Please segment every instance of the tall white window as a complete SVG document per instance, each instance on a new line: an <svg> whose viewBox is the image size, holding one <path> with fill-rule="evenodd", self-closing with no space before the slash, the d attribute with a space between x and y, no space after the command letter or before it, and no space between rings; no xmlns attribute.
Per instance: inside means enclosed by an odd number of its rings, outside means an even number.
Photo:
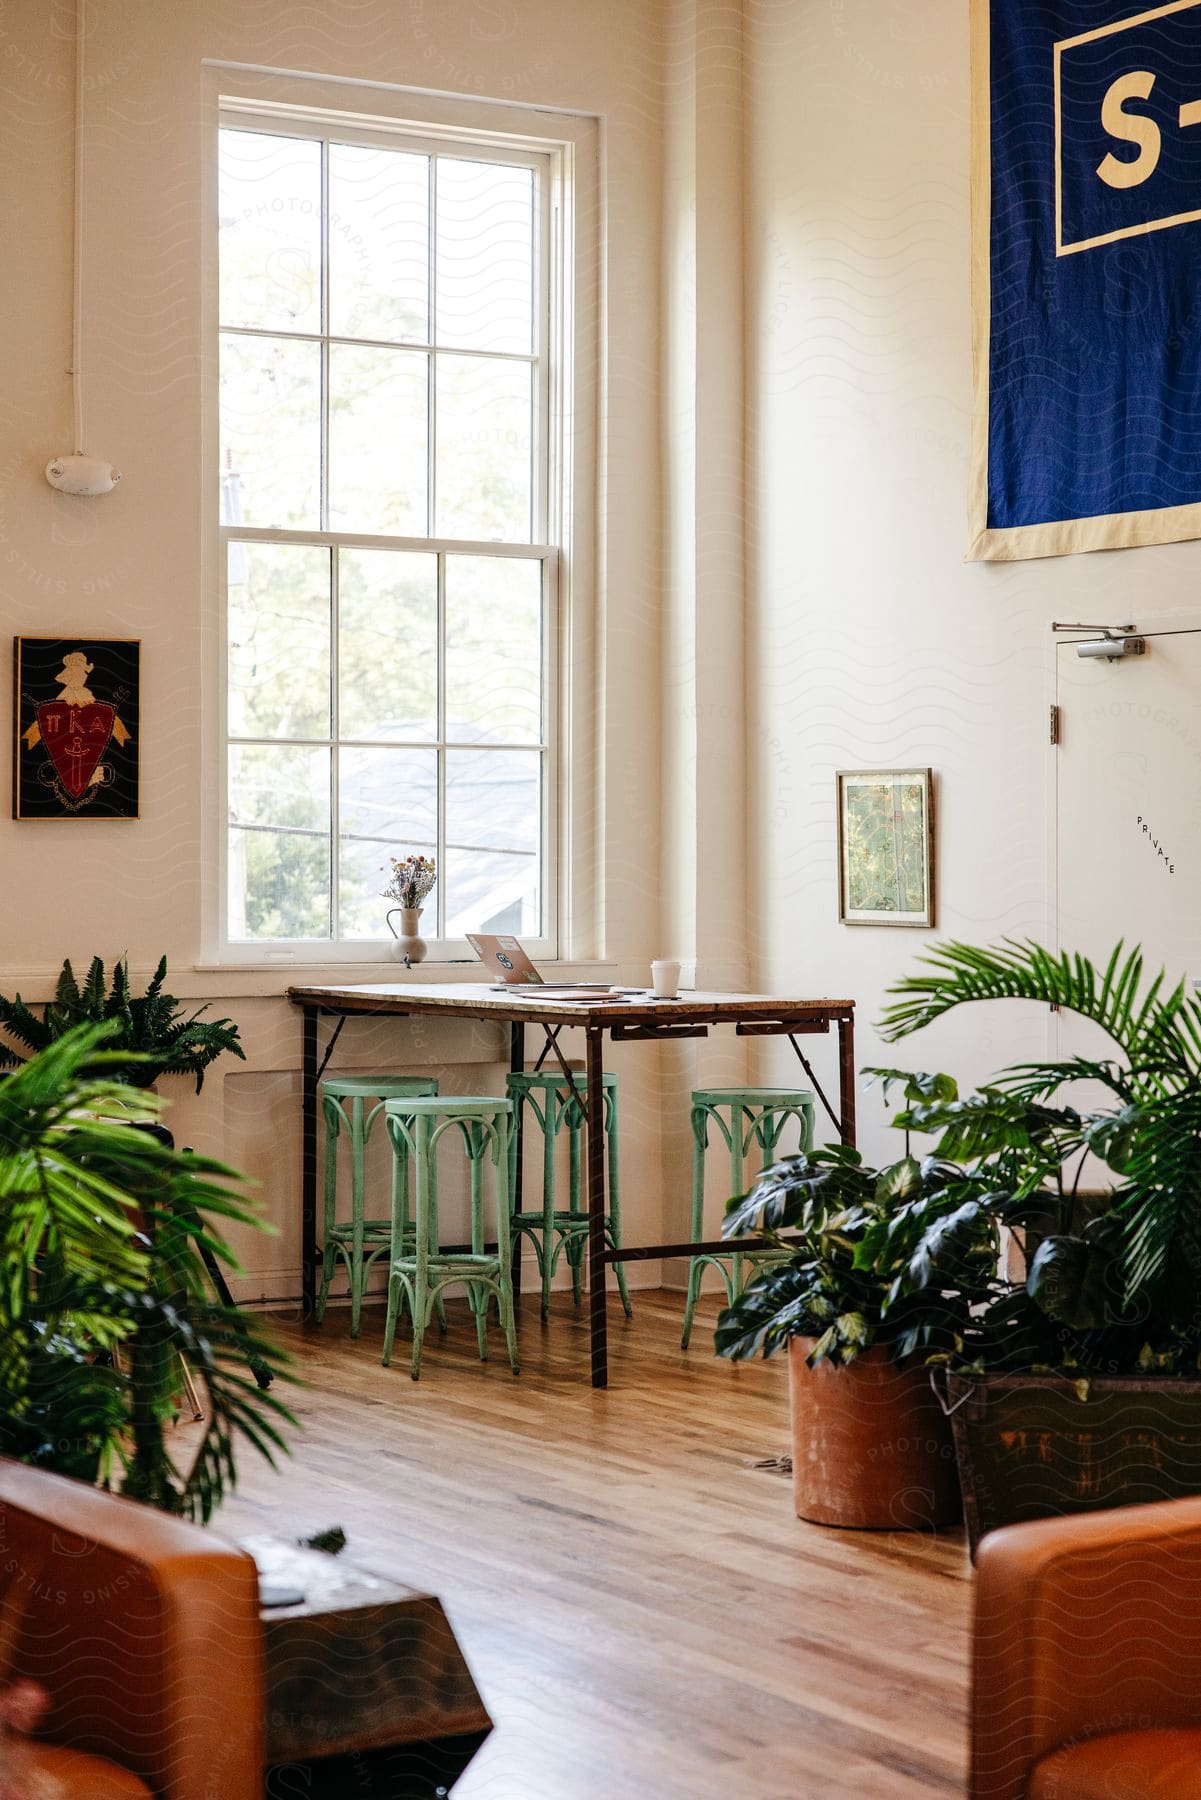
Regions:
<svg viewBox="0 0 1201 1800"><path fill-rule="evenodd" d="M552 156L496 142L349 129L344 132L238 117L220 129L219 248L221 519L226 581L225 939L230 943L319 941L365 952L384 935L386 861L411 850L437 856L440 876L422 931L449 948L469 930L510 930L546 946L550 929L557 525L552 296L562 277L554 263Z"/></svg>

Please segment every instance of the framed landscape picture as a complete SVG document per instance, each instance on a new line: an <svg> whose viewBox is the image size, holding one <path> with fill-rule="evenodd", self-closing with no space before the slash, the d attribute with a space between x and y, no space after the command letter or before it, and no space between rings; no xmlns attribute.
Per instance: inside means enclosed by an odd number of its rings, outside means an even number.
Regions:
<svg viewBox="0 0 1201 1800"><path fill-rule="evenodd" d="M137 819L139 811L140 641L80 637L20 638L14 640L14 707L13 816L18 819Z"/></svg>
<svg viewBox="0 0 1201 1800"><path fill-rule="evenodd" d="M839 918L842 923L922 927L934 925L934 838L932 769L927 768L875 771L838 771L837 780L839 883Z"/></svg>

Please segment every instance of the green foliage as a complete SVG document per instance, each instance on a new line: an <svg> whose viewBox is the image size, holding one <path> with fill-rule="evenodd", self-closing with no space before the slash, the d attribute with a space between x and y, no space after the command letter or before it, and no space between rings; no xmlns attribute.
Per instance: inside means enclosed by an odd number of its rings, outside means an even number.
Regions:
<svg viewBox="0 0 1201 1800"><path fill-rule="evenodd" d="M791 1335L820 1335L819 1353L845 1361L873 1342L901 1356L919 1351L968 1369L1060 1369L1084 1379L1096 1373L1195 1372L1201 1367L1201 1003L1160 975L1144 982L1142 952L1119 945L1102 971L1084 958L1008 941L996 948L943 945L923 959L927 971L898 982L882 1028L887 1041L896 1041L962 1004L1011 997L1074 1012L1106 1031L1119 1054L1016 1065L966 1097L948 1075L874 1069L887 1097L900 1084L904 1099L892 1122L907 1134L932 1139L931 1154L869 1171L854 1152L839 1147L777 1165L748 1197L732 1203L724 1229L729 1236L794 1227L788 1262L758 1277L719 1321L717 1351L734 1357L775 1350ZM1080 1192L1090 1156L1109 1169L1111 1187L1099 1197ZM1110 1103L1081 1107L1063 1103L1062 1091L1080 1084L1101 1088ZM999 1268L1003 1232L1024 1257L1025 1273L1012 1281ZM845 1332L840 1321L852 1314L867 1324L864 1336Z"/></svg>
<svg viewBox="0 0 1201 1800"><path fill-rule="evenodd" d="M915 1086L898 1126L937 1134L937 1154L966 1158L995 1181L997 1216L1017 1228L1029 1262L1023 1293L1039 1315L1061 1333L1052 1362L1066 1366L1196 1368L1201 1338L1201 1006L1182 982L1171 988L1161 973L1144 982L1142 951L1118 944L1102 971L1080 955L1055 955L1036 944L1007 941L996 947L945 945L923 958L927 972L899 981L883 1022L883 1036L893 1042L965 1003L1006 998L1033 1001L1075 1013L1104 1030L1120 1054L1110 1059L1077 1057L1015 1066L967 1102L919 1099ZM1113 1185L1090 1219L1077 1191L1089 1156L1108 1167ZM1110 1103L1081 1110L1055 1102L1061 1090L1082 1082L1105 1091ZM982 1339L977 1347L986 1357L998 1348Z"/></svg>
<svg viewBox="0 0 1201 1800"><path fill-rule="evenodd" d="M104 1117L127 1102L125 1051L106 1048L122 1034L118 1021L68 1030L0 1080L0 1450L21 1460L113 1486L171 1512L206 1520L236 1477L235 1443L243 1435L270 1460L285 1447L281 1429L292 1417L279 1400L256 1389L249 1362L283 1376L287 1360L257 1322L211 1297L198 1245L233 1263L221 1231L229 1223L260 1224L221 1164L166 1146L150 1133ZM196 1460L190 1471L176 1467L163 1432L178 1403L182 1355L207 1392L206 1419Z"/></svg>
<svg viewBox="0 0 1201 1800"><path fill-rule="evenodd" d="M722 1233L731 1239L755 1233L768 1239L788 1260L767 1265L754 1276L741 1296L720 1315L716 1334L717 1354L736 1360L775 1353L794 1335L817 1338L809 1362L850 1363L865 1349L881 1344L903 1355L920 1343L930 1350L953 1350L961 1327L958 1308L929 1295L916 1302L899 1296L898 1286L924 1232L959 1215L976 1185L962 1170L933 1157L920 1162L909 1156L879 1171L865 1167L856 1151L837 1144L789 1158L767 1170L751 1194L730 1202Z"/></svg>
<svg viewBox="0 0 1201 1800"><path fill-rule="evenodd" d="M128 1061L106 1055L108 1079L139 1087L148 1086L164 1074L193 1074L199 1092L205 1069L226 1050L244 1060L237 1027L230 1019L202 1020L203 1008L185 1016L178 1000L163 990L167 965L165 955L160 961L144 995L136 996L131 991L127 958L116 962L109 987L102 959L94 957L81 987L68 958L59 976L53 1000L45 1004L40 1018L17 994L12 1001L0 995L0 1024L31 1053L43 1051L81 1024L110 1024L104 1041L112 1052L128 1052ZM0 1068L12 1068L24 1060L17 1051L0 1044Z"/></svg>

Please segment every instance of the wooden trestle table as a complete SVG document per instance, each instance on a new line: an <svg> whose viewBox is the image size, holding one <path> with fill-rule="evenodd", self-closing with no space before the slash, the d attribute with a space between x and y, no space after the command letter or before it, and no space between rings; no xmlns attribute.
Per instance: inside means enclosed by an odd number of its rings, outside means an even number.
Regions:
<svg viewBox="0 0 1201 1800"><path fill-rule="evenodd" d="M675 1000L655 1000L636 994L618 1002L509 993L481 984L406 983L290 987L287 996L303 1013L302 1292L305 1319L311 1319L321 1259L317 1239L317 1185L318 1084L347 1018L362 1016L469 1018L509 1025L512 1072L526 1069L526 1027L539 1027L544 1039L534 1067L557 1066L566 1080L575 1081L560 1040L566 1030L584 1032L586 1086L578 1098L586 1123L586 1194L589 1218L588 1269L592 1385L607 1387L606 1273L611 1263L688 1256L697 1252L754 1248L760 1240L707 1241L608 1248L605 1237L605 1137L602 1086L604 1040L662 1042L706 1037L712 1027L730 1026L742 1037L782 1036L790 1042L837 1133L848 1145L855 1142L854 1001L682 990ZM838 1110L831 1105L800 1043L805 1036L828 1035L836 1026L838 1039ZM338 1020L322 1052L319 1045L319 1021L324 1017ZM521 1210L521 1146L519 1133L515 1210Z"/></svg>

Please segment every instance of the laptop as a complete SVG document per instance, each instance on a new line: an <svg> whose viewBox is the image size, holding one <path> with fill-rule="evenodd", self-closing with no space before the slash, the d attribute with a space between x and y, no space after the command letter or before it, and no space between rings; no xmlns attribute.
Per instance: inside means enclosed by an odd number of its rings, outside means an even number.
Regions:
<svg viewBox="0 0 1201 1800"><path fill-rule="evenodd" d="M516 988L537 988L548 995L561 994L583 997L610 996L613 991L608 983L571 982L547 983L516 937L467 933L466 939L483 964L504 986Z"/></svg>

